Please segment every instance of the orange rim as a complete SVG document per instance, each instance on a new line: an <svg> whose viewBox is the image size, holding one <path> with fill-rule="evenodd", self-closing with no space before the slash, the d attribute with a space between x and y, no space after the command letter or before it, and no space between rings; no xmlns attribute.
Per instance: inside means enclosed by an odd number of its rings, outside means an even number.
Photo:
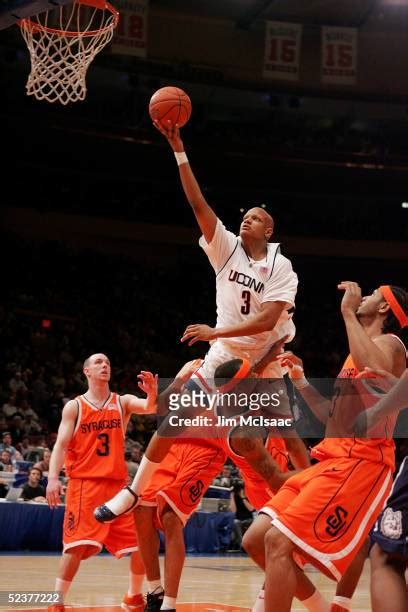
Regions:
<svg viewBox="0 0 408 612"><path fill-rule="evenodd" d="M22 19L17 22L21 27L23 26L30 29L34 32L45 32L68 37L82 36L86 37L91 36L95 36L110 30L117 26L119 19L119 12L108 2L104 0L75 0L74 4L78 4L88 6L102 10L108 10L114 17L113 21L108 25L96 30L84 31L66 31L49 27L33 21L28 18Z"/></svg>

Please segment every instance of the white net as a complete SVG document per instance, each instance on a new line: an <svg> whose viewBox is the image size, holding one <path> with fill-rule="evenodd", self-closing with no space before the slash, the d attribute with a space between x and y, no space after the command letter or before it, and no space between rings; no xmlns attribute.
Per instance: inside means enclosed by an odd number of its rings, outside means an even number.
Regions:
<svg viewBox="0 0 408 612"><path fill-rule="evenodd" d="M84 100L87 92L86 81L87 69L95 57L112 39L114 29L118 22L118 13L110 4L101 0L75 0L73 5L63 6L28 19L24 19L19 22L20 28L29 50L31 62L31 71L26 85L27 95L33 95L36 99L51 102L59 102L64 105L73 102Z"/></svg>

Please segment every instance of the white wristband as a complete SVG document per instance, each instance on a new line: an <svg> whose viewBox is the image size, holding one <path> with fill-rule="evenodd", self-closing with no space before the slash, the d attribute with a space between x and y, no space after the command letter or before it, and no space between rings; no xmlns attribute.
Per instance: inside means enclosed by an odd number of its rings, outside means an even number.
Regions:
<svg viewBox="0 0 408 612"><path fill-rule="evenodd" d="M188 159L186 154L183 150L183 152L174 152L175 157L178 165L179 166L183 164L188 163Z"/></svg>
<svg viewBox="0 0 408 612"><path fill-rule="evenodd" d="M302 378L298 379L292 379L292 381L296 389L300 390L306 387L310 384L306 378L306 377L303 376Z"/></svg>
<svg viewBox="0 0 408 612"><path fill-rule="evenodd" d="M351 598L344 597L340 596L335 596L332 603L344 608L346 610L352 611L351 610L351 606L352 602Z"/></svg>

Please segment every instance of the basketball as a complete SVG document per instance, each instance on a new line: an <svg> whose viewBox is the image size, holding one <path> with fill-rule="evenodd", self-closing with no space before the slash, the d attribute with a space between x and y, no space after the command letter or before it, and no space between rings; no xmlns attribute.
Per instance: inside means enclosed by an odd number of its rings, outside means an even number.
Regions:
<svg viewBox="0 0 408 612"><path fill-rule="evenodd" d="M160 122L166 127L166 121L170 120L173 125L177 123L179 127L183 127L188 121L190 117L192 109L190 98L182 89L172 86L167 86L156 91L150 99L149 108L149 113L151 118Z"/></svg>

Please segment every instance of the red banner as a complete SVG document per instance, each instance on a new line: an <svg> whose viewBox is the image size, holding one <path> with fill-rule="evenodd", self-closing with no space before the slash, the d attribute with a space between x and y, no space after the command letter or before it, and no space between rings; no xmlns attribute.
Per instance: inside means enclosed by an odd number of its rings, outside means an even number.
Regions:
<svg viewBox="0 0 408 612"><path fill-rule="evenodd" d="M139 56L140 57L146 57L147 41L147 28L148 0L115 0L115 6L120 14L119 24L115 31L111 49L113 53Z"/></svg>

